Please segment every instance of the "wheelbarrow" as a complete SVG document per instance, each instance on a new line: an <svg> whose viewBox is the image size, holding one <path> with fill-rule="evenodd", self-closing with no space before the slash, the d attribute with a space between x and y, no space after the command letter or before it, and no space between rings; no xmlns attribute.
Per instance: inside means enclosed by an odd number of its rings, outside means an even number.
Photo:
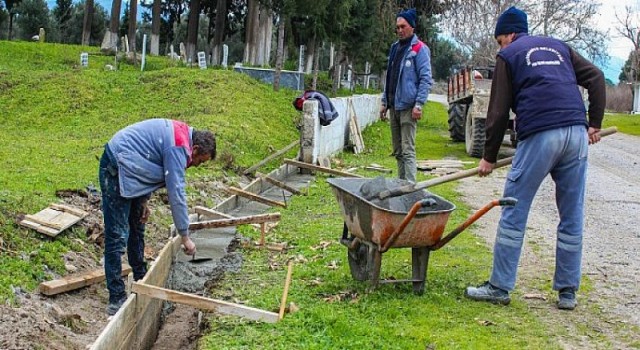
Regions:
<svg viewBox="0 0 640 350"><path fill-rule="evenodd" d="M371 180L360 178L334 178L327 179L340 206L344 219L343 233L340 242L348 248L348 261L352 277L359 281L369 281L374 289L381 283L412 282L414 293L419 295L424 292L427 274L427 268L430 252L440 249L495 206L513 206L518 201L512 197L493 200L468 218L467 220L443 237L443 233L450 215L456 208L454 204L437 195L422 190L382 200L376 199L369 200L362 195L361 187ZM412 248L412 278L407 280L389 280L379 281L382 255L391 248ZM388 179L397 183L395 185L411 185L406 180Z"/></svg>

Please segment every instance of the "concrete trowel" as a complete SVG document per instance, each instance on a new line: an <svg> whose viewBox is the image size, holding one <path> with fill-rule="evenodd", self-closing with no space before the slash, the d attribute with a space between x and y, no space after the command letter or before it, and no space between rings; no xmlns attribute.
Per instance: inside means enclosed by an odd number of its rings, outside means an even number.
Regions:
<svg viewBox="0 0 640 350"><path fill-rule="evenodd" d="M196 258L194 253L191 260L187 260L191 263L201 263L205 262L210 261L213 259L209 257L204 257Z"/></svg>

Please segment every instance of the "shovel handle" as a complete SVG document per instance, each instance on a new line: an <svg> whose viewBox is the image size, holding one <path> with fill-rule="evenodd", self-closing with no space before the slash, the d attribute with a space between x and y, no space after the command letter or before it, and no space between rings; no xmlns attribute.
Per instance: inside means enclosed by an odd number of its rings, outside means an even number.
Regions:
<svg viewBox="0 0 640 350"><path fill-rule="evenodd" d="M473 176L478 174L478 167L469 169L444 176L432 179L406 186L399 187L394 189L382 191L378 194L378 198L382 200L390 197L394 197L418 191L436 185ZM511 164L513 157L510 157L498 160L495 164L494 169L500 168ZM600 131L600 136L603 137L608 136L617 132L617 127L613 126Z"/></svg>

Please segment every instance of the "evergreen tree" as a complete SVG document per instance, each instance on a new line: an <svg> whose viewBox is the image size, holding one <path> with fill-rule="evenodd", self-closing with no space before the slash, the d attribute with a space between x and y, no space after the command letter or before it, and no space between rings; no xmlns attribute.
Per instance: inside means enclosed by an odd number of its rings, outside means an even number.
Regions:
<svg viewBox="0 0 640 350"><path fill-rule="evenodd" d="M56 0L56 6L52 11L59 31L60 37L62 43L70 43L69 38L70 34L69 29L69 21L72 16L72 0Z"/></svg>
<svg viewBox="0 0 640 350"><path fill-rule="evenodd" d="M20 38L27 40L30 40L32 36L37 35L40 28L44 28L46 32L52 29L52 23L49 16L49 10L45 1L43 0L22 0L16 9L16 11L19 15L16 20L16 22L20 29Z"/></svg>

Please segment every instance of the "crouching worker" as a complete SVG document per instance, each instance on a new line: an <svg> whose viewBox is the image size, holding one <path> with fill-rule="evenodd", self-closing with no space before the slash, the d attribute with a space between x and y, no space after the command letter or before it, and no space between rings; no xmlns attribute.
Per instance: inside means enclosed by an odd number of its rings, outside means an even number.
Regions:
<svg viewBox="0 0 640 350"><path fill-rule="evenodd" d="M107 286L109 293L109 303L106 310L109 315L114 315L126 299L125 286L121 276L121 256L126 249L135 280L142 279L146 273L146 264L144 260L144 237L145 225L150 213L146 204L153 191L166 186L174 224L181 238L185 254L192 255L196 253L196 246L190 238L188 228L189 224L185 190L185 169L191 166L196 166L216 158L216 137L209 131L195 130L183 122L164 119L150 119L129 126L117 132L106 145L100 162L99 177L102 196L102 206L104 217L104 234L105 238L104 263Z"/></svg>

